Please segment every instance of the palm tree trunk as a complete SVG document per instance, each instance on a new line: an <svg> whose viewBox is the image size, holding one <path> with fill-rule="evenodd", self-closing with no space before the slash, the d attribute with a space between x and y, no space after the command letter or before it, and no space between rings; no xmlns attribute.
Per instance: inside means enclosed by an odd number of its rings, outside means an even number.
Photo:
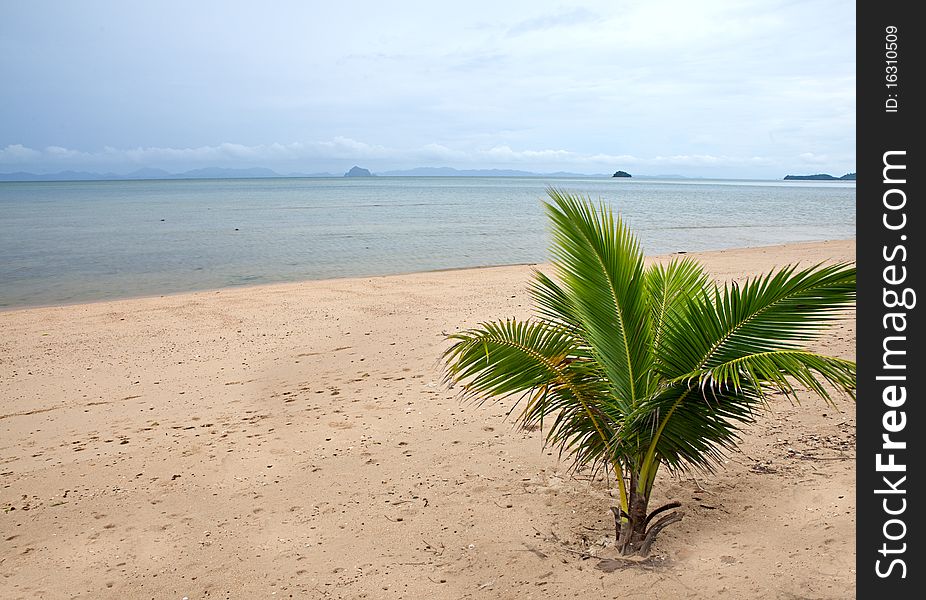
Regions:
<svg viewBox="0 0 926 600"><path fill-rule="evenodd" d="M621 520L619 529L620 533L617 542L618 548L622 555L631 555L637 553L641 547L646 536L647 512L649 497L647 493L639 489L639 478L637 473L631 471L630 478L628 505L628 512L624 515L625 519Z"/></svg>
<svg viewBox="0 0 926 600"><path fill-rule="evenodd" d="M631 471L628 504L629 512L625 513L614 507L615 527L617 533L616 546L621 555L648 554L658 532L670 524L681 520L683 511L669 513L656 520L650 525L651 521L659 514L681 506L679 502L671 502L648 513L649 495L649 489L639 490L639 476Z"/></svg>

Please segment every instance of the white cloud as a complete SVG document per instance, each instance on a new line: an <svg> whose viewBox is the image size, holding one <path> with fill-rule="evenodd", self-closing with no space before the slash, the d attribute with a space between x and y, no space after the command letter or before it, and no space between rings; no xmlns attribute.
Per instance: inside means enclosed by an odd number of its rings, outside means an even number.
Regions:
<svg viewBox="0 0 926 600"><path fill-rule="evenodd" d="M580 158L578 154L564 150L554 150L550 149L540 150L532 150L514 151L508 146L497 146L482 152L480 154L490 159L503 162L545 162L549 161L558 162L573 162Z"/></svg>
<svg viewBox="0 0 926 600"><path fill-rule="evenodd" d="M564 11L554 14L544 15L522 21L512 26L507 32L509 36L515 36L530 32L547 30L592 22L599 20L600 16L584 8L575 8L569 11Z"/></svg>
<svg viewBox="0 0 926 600"><path fill-rule="evenodd" d="M831 159L825 155L820 155L809 152L806 152L799 155L799 158L803 161L809 164L814 164L818 165L827 163Z"/></svg>
<svg viewBox="0 0 926 600"><path fill-rule="evenodd" d="M12 144L0 149L0 164L7 164L14 165L18 163L36 159L41 157L41 152L26 147L20 144Z"/></svg>
<svg viewBox="0 0 926 600"><path fill-rule="evenodd" d="M354 159L371 158L387 158L396 151L379 145L370 144L345 137L337 137L330 141L306 144L302 146L315 157L324 157L326 152L329 157Z"/></svg>

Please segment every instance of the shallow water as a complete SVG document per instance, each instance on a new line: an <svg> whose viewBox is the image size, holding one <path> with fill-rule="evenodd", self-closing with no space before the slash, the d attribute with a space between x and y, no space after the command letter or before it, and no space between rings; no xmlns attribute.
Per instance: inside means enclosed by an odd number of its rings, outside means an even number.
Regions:
<svg viewBox="0 0 926 600"><path fill-rule="evenodd" d="M354 178L0 183L0 307L58 304L286 281L389 274L437 269L545 261L548 238L541 202L549 185L603 199L619 211L637 232L647 255L804 241L855 237L855 182L815 182L613 179L378 177Z"/></svg>

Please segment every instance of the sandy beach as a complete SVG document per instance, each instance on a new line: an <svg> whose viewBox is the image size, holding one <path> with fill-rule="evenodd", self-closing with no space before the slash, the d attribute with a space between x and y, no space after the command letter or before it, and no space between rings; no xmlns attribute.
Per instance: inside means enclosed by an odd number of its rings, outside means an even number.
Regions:
<svg viewBox="0 0 926 600"><path fill-rule="evenodd" d="M855 594L855 409L850 400L839 400L835 409L810 396L799 407L776 399L771 414L745 432L739 453L731 454L724 470L692 478L659 474L653 506L676 499L685 505L686 518L659 534L651 560L628 567L597 559L614 533L607 482L572 472L543 446L541 431L518 431L502 404L480 407L464 404L442 384L440 357L447 334L485 320L530 315L529 265L367 278L304 282L68 306L0 312L0 598L519 598L850 598ZM696 253L719 282L740 279L787 263L855 260L855 241L851 240ZM813 348L845 358L855 359L854 314L850 314Z"/></svg>

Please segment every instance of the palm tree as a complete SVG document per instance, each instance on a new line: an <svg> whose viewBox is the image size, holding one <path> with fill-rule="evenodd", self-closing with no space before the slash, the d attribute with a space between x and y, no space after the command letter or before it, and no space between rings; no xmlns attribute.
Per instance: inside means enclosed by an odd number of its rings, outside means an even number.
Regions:
<svg viewBox="0 0 926 600"><path fill-rule="evenodd" d="M856 273L851 264L819 265L801 270L790 265L739 284L714 285L698 262L679 257L664 265L645 266L640 245L625 224L602 203L597 210L590 200L549 188L550 203L543 204L552 224L552 262L557 281L536 270L530 291L537 307L535 319L495 321L448 337L453 341L444 355L449 383L462 385L463 395L481 402L511 398L522 405L518 419L525 428L547 425L545 442L574 459L573 468L586 465L609 472L618 486L619 506L614 507L616 546L622 554L648 554L657 532L683 516L677 501L649 511L649 502L658 471L664 466L670 471L713 470L725 453L735 448L742 425L752 423L772 391L794 400L801 387L832 404L831 389L855 396L855 362L811 352L801 346L816 337L855 300Z"/></svg>

